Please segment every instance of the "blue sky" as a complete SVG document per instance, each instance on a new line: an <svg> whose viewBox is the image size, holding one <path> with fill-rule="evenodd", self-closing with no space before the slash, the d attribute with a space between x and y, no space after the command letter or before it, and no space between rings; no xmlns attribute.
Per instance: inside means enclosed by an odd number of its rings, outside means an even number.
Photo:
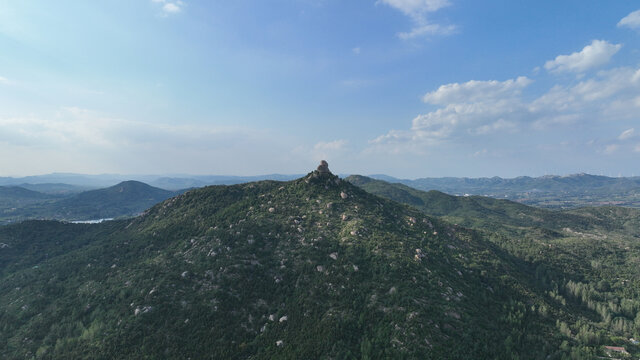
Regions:
<svg viewBox="0 0 640 360"><path fill-rule="evenodd" d="M327 159L333 172L366 174L383 173L399 177L500 176L588 173L611 175L640 175L640 55L640 4L631 1L393 0L336 0L208 1L200 0L22 1L0 0L0 176L37 174L53 172L149 174L229 174L304 173L314 168L319 159Z"/></svg>

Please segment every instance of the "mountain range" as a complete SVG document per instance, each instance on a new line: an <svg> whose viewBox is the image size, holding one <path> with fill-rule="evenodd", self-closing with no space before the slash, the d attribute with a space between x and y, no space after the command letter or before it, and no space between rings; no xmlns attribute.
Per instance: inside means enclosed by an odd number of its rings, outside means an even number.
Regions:
<svg viewBox="0 0 640 360"><path fill-rule="evenodd" d="M0 355L7 358L208 358L297 359L304 358L535 359L594 358L607 355L607 346L625 347L625 352L637 355L640 349L628 341L640 330L639 210L615 207L557 211L534 208L513 202L473 196L457 197L438 192L423 192L404 186L362 177L339 178L329 173L315 171L291 182L267 181L194 189L159 203L135 218L92 225L33 220L0 228Z"/></svg>
<svg viewBox="0 0 640 360"><path fill-rule="evenodd" d="M424 178L412 180L399 179L384 175L374 175L370 177L392 183L400 183L423 191L436 190L450 194L461 195L482 195L497 198L505 198L531 205L554 208L570 208L583 206L604 205L612 205L640 207L640 177L619 177L615 178L581 173L565 176L550 175L539 177L530 177L524 176L511 179L506 179L498 177L486 178L455 178L451 177L437 178Z"/></svg>
<svg viewBox="0 0 640 360"><path fill-rule="evenodd" d="M0 186L18 186L43 192L52 193L58 191L77 192L113 186L125 181L133 180L146 183L152 186L174 191L189 188L200 187L210 185L229 185L264 180L272 180L285 181L297 178L303 175L290 175L274 174L250 176L220 175L129 175L111 174L93 175L66 173L55 173L51 174L21 177L0 177Z"/></svg>

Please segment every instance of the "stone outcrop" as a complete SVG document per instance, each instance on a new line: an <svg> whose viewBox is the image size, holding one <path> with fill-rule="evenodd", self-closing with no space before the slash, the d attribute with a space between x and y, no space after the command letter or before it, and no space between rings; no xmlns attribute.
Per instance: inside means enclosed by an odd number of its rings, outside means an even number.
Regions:
<svg viewBox="0 0 640 360"><path fill-rule="evenodd" d="M334 175L329 169L327 161L322 160L318 166L317 169L308 174L305 178L306 183L323 185L327 188L340 185L340 180L338 176Z"/></svg>
<svg viewBox="0 0 640 360"><path fill-rule="evenodd" d="M327 161L323 160L322 160L317 168L317 171L322 174L323 173L331 173L329 169Z"/></svg>

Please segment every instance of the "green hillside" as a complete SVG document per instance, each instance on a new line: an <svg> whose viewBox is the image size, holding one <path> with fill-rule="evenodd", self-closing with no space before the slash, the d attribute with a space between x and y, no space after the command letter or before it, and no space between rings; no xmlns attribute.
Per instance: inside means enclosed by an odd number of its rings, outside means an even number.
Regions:
<svg viewBox="0 0 640 360"><path fill-rule="evenodd" d="M129 216L135 215L164 200L176 194L175 192L165 190L153 187L141 182L135 181L126 181L108 188L83 192L56 203L57 204L50 210L56 214L55 218L83 220Z"/></svg>
<svg viewBox="0 0 640 360"><path fill-rule="evenodd" d="M63 197L56 197L20 188L22 190L20 194L26 199L25 195L32 194L29 202L23 199L21 203L13 201L10 209L8 205L0 217L0 221L13 222L31 219L50 219L71 221L126 217L137 215L152 206L178 193L153 187L139 181L126 181L108 188L88 191ZM0 205L11 198L7 197L0 191Z"/></svg>
<svg viewBox="0 0 640 360"><path fill-rule="evenodd" d="M346 359L389 358L512 358L535 359L558 358L571 350L562 348L563 340L574 343L556 328L556 319L576 320L563 306L549 299L525 264L474 232L434 219L408 207L371 195L332 175L315 172L292 182L269 181L231 186L215 186L194 190L156 205L137 219L89 226L46 222L29 222L0 228L2 270L0 293L0 356L11 358L193 358L243 358L266 359L337 358Z"/></svg>
<svg viewBox="0 0 640 360"><path fill-rule="evenodd" d="M399 184L393 184L360 176L351 176L347 180L374 194L408 204L419 209L424 213L473 228L514 256L522 260L533 270L538 281L548 288L548 295L562 304L578 306L571 312L583 314L585 318L573 323L568 323L562 328L575 340L596 350L598 345L616 344L639 350L628 339L633 337L637 340L640 329L640 210L620 207L593 207L562 211L554 211L530 207L514 202L477 196L457 197L434 191L424 192Z"/></svg>
<svg viewBox="0 0 640 360"><path fill-rule="evenodd" d="M472 228L502 232L513 234L523 231L528 232L536 228L554 232L562 231L568 227L577 230L590 230L615 231L628 235L635 235L640 234L639 228L632 226L640 222L640 210L620 207L592 207L561 211L538 208L511 201L482 196L455 196L432 190L427 192L418 190L402 184L392 183L357 175L352 175L345 180L373 194L418 208L427 214L440 217L454 223Z"/></svg>

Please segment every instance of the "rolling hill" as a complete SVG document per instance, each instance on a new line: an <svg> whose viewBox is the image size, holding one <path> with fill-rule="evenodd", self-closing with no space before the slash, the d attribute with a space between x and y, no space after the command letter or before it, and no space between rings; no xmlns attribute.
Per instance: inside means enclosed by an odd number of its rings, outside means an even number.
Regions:
<svg viewBox="0 0 640 360"><path fill-rule="evenodd" d="M58 218L80 220L84 220L137 215L157 203L177 194L174 192L153 187L141 182L135 181L125 181L109 188L94 190L83 192L62 200L54 204L48 211L56 214L53 218Z"/></svg>

